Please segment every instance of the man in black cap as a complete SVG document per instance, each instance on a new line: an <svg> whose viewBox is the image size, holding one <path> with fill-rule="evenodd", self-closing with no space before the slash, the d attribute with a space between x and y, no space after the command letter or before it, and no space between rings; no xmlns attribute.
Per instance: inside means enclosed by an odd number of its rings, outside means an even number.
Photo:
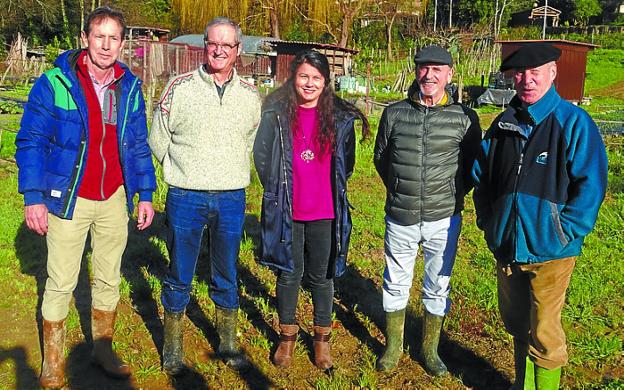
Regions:
<svg viewBox="0 0 624 390"><path fill-rule="evenodd" d="M377 135L374 156L375 166L387 190L386 207L385 259L386 263L383 287L383 303L386 316L386 350L377 363L377 370L386 371L396 367L402 354L405 316L413 277L415 259L420 245L424 255L424 274L422 297L425 308L421 352L421 359L427 372L436 376L447 375L447 369L437 352L443 321L450 308L449 294L451 273L453 268L460 231L464 196L473 187L470 172L481 138L481 130L476 112L454 100L448 88L453 75L452 58L448 51L438 46L427 46L415 54L416 78L406 99L387 107L383 112Z"/></svg>
<svg viewBox="0 0 624 390"><path fill-rule="evenodd" d="M501 316L507 331L514 337L514 356L516 375L513 389L558 389L562 368L567 362L566 341L561 322L561 314L567 287L585 236L593 229L600 205L605 195L607 179L607 162L605 148L596 125L585 111L562 99L557 93L553 84L557 73L556 61L560 55L560 50L545 43L534 43L523 46L503 61L501 71L512 70L517 93L506 110L496 118L484 138L479 156L473 167L475 182L474 199L478 225L485 233L485 238L497 261L498 299Z"/></svg>

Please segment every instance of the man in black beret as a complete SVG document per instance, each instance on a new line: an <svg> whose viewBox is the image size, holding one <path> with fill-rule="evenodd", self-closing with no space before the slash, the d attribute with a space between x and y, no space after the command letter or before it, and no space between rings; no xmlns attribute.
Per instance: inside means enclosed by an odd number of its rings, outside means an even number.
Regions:
<svg viewBox="0 0 624 390"><path fill-rule="evenodd" d="M387 190L386 210L385 256L386 264L383 287L383 304L386 315L386 350L377 363L377 370L386 371L396 367L402 354L403 346L405 312L414 273L414 262L420 246L423 250L424 276L422 291L424 314L421 359L427 372L436 376L447 375L447 368L438 355L438 345L444 318L450 308L450 279L455 259L462 218L463 198L472 187L470 171L481 141L481 130L476 113L454 99L448 88L453 75L453 61L449 52L440 46L427 46L415 54L416 78L407 98L386 108L383 113L377 135L374 156L375 166Z"/></svg>
<svg viewBox="0 0 624 390"><path fill-rule="evenodd" d="M584 110L562 99L557 93L553 84L557 74L556 61L561 54L560 50L546 43L531 43L523 46L503 61L501 71L512 70L517 93L505 111L495 119L482 141L482 149L473 168L475 183L474 200L478 225L485 233L485 238L497 261L498 301L502 320L514 340L514 357L516 376L513 389L558 389L561 375L561 367L567 364L566 338L561 323L561 314L568 285L585 237L593 228L606 190L607 176L607 162L605 148L596 125Z"/></svg>

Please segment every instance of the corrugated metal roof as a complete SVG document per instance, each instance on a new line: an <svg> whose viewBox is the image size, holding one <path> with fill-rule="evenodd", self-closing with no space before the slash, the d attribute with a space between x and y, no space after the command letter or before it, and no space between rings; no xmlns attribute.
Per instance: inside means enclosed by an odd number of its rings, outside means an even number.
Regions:
<svg viewBox="0 0 624 390"><path fill-rule="evenodd" d="M338 50L353 53L358 53L359 51L355 49L346 48L338 45L324 43L304 41L298 41L278 40L272 37L269 43L272 44L300 45L305 45L323 48L330 49Z"/></svg>
<svg viewBox="0 0 624 390"><path fill-rule="evenodd" d="M244 54L251 54L274 55L275 54L270 46L265 43L275 40L275 38L243 35L242 42L242 50ZM202 48L204 47L204 38L202 34L188 34L179 36L171 40L170 42L184 44L191 46Z"/></svg>

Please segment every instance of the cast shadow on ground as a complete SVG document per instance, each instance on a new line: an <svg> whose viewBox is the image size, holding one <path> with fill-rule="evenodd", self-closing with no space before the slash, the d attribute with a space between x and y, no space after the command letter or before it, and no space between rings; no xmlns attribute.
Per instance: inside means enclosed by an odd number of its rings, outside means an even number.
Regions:
<svg viewBox="0 0 624 390"><path fill-rule="evenodd" d="M215 352L219 343L218 335L213 321L208 320L196 300L192 296L187 309L187 316L202 332ZM270 325L265 322L260 312L252 300L239 294L239 300L240 310L246 313L248 319L254 328L265 335L270 339L277 340L277 334ZM239 376L253 389L267 389L276 385L250 360L250 367L238 371ZM238 269L239 286L243 285L249 295L260 295L264 297L269 297L268 292L262 283L246 268L239 264ZM210 284L210 263L209 238L205 233L196 269L197 280ZM248 235L247 228L251 215L245 215L244 235ZM212 352L207 358L215 360L219 358Z"/></svg>
<svg viewBox="0 0 624 390"><path fill-rule="evenodd" d="M165 213L157 213L151 227L147 231L139 232L132 224L137 222L130 221L130 232L128 245L122 265L122 273L130 285L131 293L131 301L134 309L142 318L162 359L163 327L159 314L159 306L152 296L152 290L148 277L157 277L161 282L167 270L167 261L164 256L165 248L158 247L150 237L161 238L160 242L166 242L167 237ZM186 310L186 316L202 333L210 345L213 351L217 350L219 340L213 320L209 319L197 300L192 296ZM208 388L204 378L191 367L187 367L184 373L172 379L172 385L177 389L200 388ZM244 380L250 388L264 388L269 386L272 382L252 363L248 369L238 371L240 378ZM210 281L209 243L208 235L204 234L196 271L199 280ZM215 362L221 359L212 352L206 356ZM245 311L246 302L242 300L241 307Z"/></svg>
<svg viewBox="0 0 624 390"><path fill-rule="evenodd" d="M353 313L353 309L357 304L357 310L366 316L381 330L385 329L385 317L383 309L381 289L371 280L361 274L353 265L347 264L347 269L344 275L335 281L336 289L336 297L348 310L337 308L336 313L338 319L342 322L345 329L359 339L361 343L366 344L379 358L384 350L384 345L376 338L370 334L362 322L357 319ZM486 359L458 343L449 339L443 330L440 342L439 352L442 359L447 365L451 375L462 379L463 384L473 389L498 389L509 388L510 382L503 374L492 366ZM422 317L411 308L407 308L404 346L409 352L409 357L418 363L422 330ZM420 297L411 296L411 301ZM420 283L416 279L413 283ZM417 262L417 266L423 262Z"/></svg>
<svg viewBox="0 0 624 390"><path fill-rule="evenodd" d="M40 236L29 230L23 221L18 230L15 241L15 249L16 255L20 263L20 271L25 274L35 277L38 297L36 309L36 319L39 330L40 343L42 339L42 326L41 307L47 276L46 264L47 258L47 249L45 236ZM90 238L87 237L81 263L77 285L73 294L76 308L79 316L81 328L85 337L91 337L91 290L87 264L87 258L86 254L90 251Z"/></svg>
<svg viewBox="0 0 624 390"><path fill-rule="evenodd" d="M37 290L37 301L35 319L38 329L40 351L42 351L43 340L41 307L47 276L46 264L47 256L46 237L38 235L29 230L23 221L18 230L14 244L16 256L20 263L20 271L24 274L33 276L35 278ZM78 313L81 330L86 339L91 339L91 290L87 264L87 256L85 255L90 249L89 238L87 238L81 264L77 285L73 294L76 308Z"/></svg>
<svg viewBox="0 0 624 390"><path fill-rule="evenodd" d="M38 385L38 376L34 369L29 366L27 360L27 353L23 347L13 347L15 348L8 349L0 348L0 365L6 361L12 361L15 369L15 390L26 390L36 388Z"/></svg>
<svg viewBox="0 0 624 390"><path fill-rule="evenodd" d="M240 277L242 282L246 287L248 293L255 297L261 297L265 299L271 307L277 309L277 301L274 295L270 293L266 285L260 280L247 268L241 267ZM274 318L274 324L267 324L263 319L263 317L258 308L253 302L248 302L249 304L244 306L249 316L252 315L255 320L254 324L257 328L262 330L268 339L272 341L273 346L266 358L270 360L278 346L279 342L279 333L275 330L279 323L278 318ZM244 237L252 240L254 251L254 258L259 259L261 255L261 226L257 216L252 214L247 214L245 219L244 232ZM310 361L314 364L313 346L312 335L300 327L298 335L302 337L302 341L306 347ZM277 272L274 272L275 276L277 279Z"/></svg>

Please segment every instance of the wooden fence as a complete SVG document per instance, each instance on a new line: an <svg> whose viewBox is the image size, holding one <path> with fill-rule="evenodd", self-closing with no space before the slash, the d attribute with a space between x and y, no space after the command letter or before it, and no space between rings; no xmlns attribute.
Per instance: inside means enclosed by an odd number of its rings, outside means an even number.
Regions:
<svg viewBox="0 0 624 390"><path fill-rule="evenodd" d="M182 44L144 40L128 41L125 49L121 56L120 60L128 65L134 74L142 78L144 82L144 91L148 113L152 111L152 105L169 78L197 69L204 61L204 52L202 48ZM237 60L236 69L240 76L254 79L269 76L271 65L271 59L267 56L242 54Z"/></svg>

